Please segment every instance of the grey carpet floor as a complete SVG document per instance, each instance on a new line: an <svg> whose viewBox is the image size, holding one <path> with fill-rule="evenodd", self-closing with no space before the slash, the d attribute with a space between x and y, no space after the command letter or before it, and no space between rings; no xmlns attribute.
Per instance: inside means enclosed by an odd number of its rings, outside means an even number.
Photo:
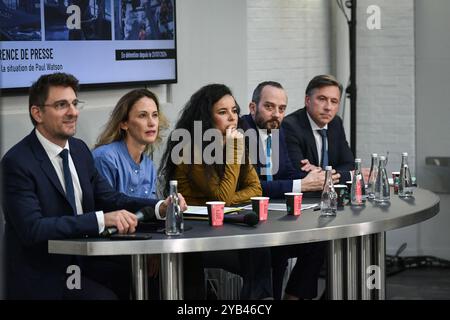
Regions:
<svg viewBox="0 0 450 320"><path fill-rule="evenodd" d="M416 268L408 269L386 278L386 299L391 300L450 300L450 268L442 268L432 267L430 268Z"/></svg>

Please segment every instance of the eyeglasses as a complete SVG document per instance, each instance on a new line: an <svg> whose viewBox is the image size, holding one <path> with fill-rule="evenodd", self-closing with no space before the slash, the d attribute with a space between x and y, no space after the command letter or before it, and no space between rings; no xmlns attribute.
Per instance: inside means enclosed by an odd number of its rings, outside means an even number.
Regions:
<svg viewBox="0 0 450 320"><path fill-rule="evenodd" d="M70 102L66 100L60 100L55 102L51 104L44 104L39 106L47 106L52 107L59 111L65 111L69 109L71 104L72 105L73 105L75 109L79 110L83 109L85 102L77 99L76 99L71 102Z"/></svg>

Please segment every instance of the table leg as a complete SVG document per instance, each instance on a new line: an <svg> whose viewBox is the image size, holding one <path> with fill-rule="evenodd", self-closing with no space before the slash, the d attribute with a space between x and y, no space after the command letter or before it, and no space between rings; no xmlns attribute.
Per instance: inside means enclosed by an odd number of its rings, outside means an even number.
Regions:
<svg viewBox="0 0 450 320"><path fill-rule="evenodd" d="M145 288L147 284L146 279L146 270L145 265L146 255L142 254L138 255L131 255L132 263L132 279L133 291L135 295L135 300L144 300L145 298L146 289Z"/></svg>
<svg viewBox="0 0 450 320"><path fill-rule="evenodd" d="M162 296L163 300L183 300L183 253L167 253L165 254L161 254L161 264Z"/></svg>
<svg viewBox="0 0 450 320"><path fill-rule="evenodd" d="M346 300L358 300L358 237L346 238Z"/></svg>
<svg viewBox="0 0 450 320"><path fill-rule="evenodd" d="M365 235L361 236L360 249L360 280L361 300L371 300L371 289L367 283L368 277L367 271L371 264L372 246L371 235Z"/></svg>
<svg viewBox="0 0 450 320"><path fill-rule="evenodd" d="M328 300L343 300L343 243L343 239L329 241L328 252L328 265L327 280Z"/></svg>
<svg viewBox="0 0 450 320"><path fill-rule="evenodd" d="M373 264L379 267L378 272L378 278L376 279L378 282L378 286L375 290L375 295L374 299L379 300L385 300L385 293L386 295L385 288L386 288L385 283L386 277L385 270L386 272L385 259L386 246L385 237L385 231L377 234L372 235L374 248L373 255Z"/></svg>
<svg viewBox="0 0 450 320"><path fill-rule="evenodd" d="M148 279L148 255L144 255L144 260L143 267L144 273L143 277L144 285L144 300L149 300L149 296Z"/></svg>

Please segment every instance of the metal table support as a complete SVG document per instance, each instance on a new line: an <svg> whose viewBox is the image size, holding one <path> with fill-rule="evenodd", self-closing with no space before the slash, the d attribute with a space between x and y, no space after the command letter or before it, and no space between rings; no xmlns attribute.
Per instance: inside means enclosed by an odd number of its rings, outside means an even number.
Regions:
<svg viewBox="0 0 450 320"><path fill-rule="evenodd" d="M184 283L183 276L183 254L179 253L167 253L165 254L161 254L161 260L162 300L183 300Z"/></svg>
<svg viewBox="0 0 450 320"><path fill-rule="evenodd" d="M367 276L367 271L371 264L371 250L372 246L371 235L366 235L362 236L361 235L360 248L360 282L361 300L371 300L371 290L367 284L368 277Z"/></svg>
<svg viewBox="0 0 450 320"><path fill-rule="evenodd" d="M357 300L358 298L358 241L358 237L346 238L346 300Z"/></svg>
<svg viewBox="0 0 450 320"><path fill-rule="evenodd" d="M142 254L141 254L131 256L132 260L132 281L133 291L135 295L135 300L143 300L147 298L146 295L147 290L146 289L147 279L146 274L147 276L146 259L146 255Z"/></svg>
<svg viewBox="0 0 450 320"><path fill-rule="evenodd" d="M343 245L344 239L338 239L329 241L328 252L328 263L327 282L328 298L331 300L343 300L343 276L344 272L343 267Z"/></svg>
<svg viewBox="0 0 450 320"><path fill-rule="evenodd" d="M386 291L385 290L386 286L385 281L385 276L386 268L385 261L386 245L385 236L385 232L380 232L382 233L372 234L373 242L373 257L372 257L374 265L379 267L379 273L377 279L380 288L375 289L375 294L373 299L378 300L385 300Z"/></svg>

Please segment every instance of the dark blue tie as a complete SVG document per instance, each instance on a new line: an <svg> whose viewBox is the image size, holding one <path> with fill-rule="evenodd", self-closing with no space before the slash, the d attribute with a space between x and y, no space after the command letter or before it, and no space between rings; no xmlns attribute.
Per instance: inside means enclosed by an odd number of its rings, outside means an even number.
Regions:
<svg viewBox="0 0 450 320"><path fill-rule="evenodd" d="M267 163L266 167L267 171L266 170L267 179L265 180L270 181L274 180L272 178L271 157L271 135L268 135L268 137L266 141L266 149Z"/></svg>
<svg viewBox="0 0 450 320"><path fill-rule="evenodd" d="M324 170L327 165L328 167L328 152L326 147L327 143L327 129L322 129L317 131L321 135L322 139L322 152L321 154L322 164L321 166Z"/></svg>
<svg viewBox="0 0 450 320"><path fill-rule="evenodd" d="M69 166L68 151L67 149L63 149L60 153L59 155L62 159L65 185L66 193L66 197L70 204L71 204L74 214L76 215L76 210L75 197L73 183L71 174Z"/></svg>

